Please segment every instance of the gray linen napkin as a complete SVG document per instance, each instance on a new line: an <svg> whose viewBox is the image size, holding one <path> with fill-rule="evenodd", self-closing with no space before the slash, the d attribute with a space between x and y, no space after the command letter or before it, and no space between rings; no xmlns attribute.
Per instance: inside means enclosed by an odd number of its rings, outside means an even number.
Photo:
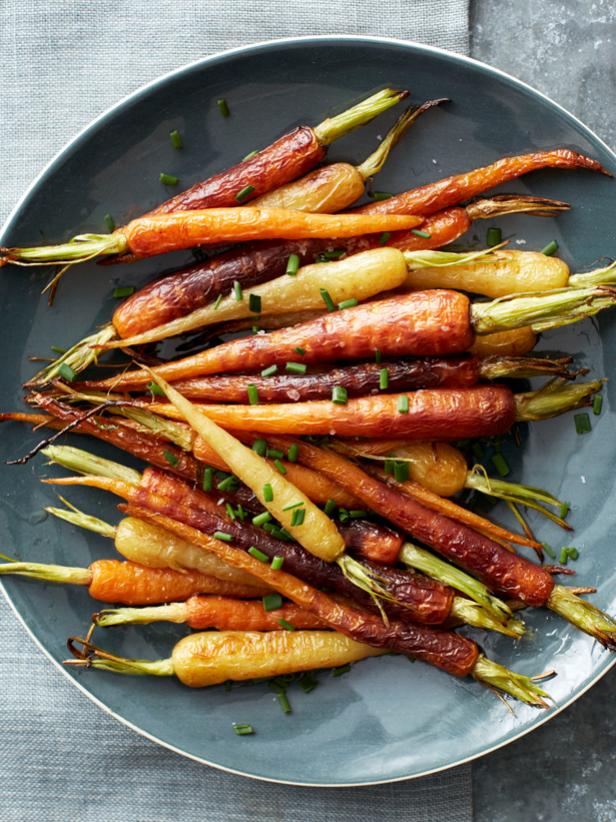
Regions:
<svg viewBox="0 0 616 822"><path fill-rule="evenodd" d="M110 0L103 3L90 0L4 0L0 5L0 222L4 220L29 182L65 143L97 114L142 84L175 67L223 49L279 37L333 33L382 35L410 39L463 52L468 51L468 0L309 0L268 0L264 4L248 0ZM378 815L382 822L430 822L435 819L466 822L472 819L470 767L464 767L428 779L371 788L329 790L298 788L260 783L213 770L160 748L129 731L95 707L65 680L35 647L4 602L0 600L0 775L0 819L4 822L202 822L243 822L250 818L288 822L303 819L313 822L370 820Z"/></svg>

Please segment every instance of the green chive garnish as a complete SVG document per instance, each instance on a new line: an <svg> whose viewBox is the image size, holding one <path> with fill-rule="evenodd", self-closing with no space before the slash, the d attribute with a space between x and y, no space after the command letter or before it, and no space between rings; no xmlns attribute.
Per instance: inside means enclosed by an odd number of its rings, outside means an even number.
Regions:
<svg viewBox="0 0 616 822"><path fill-rule="evenodd" d="M233 539L232 535L226 533L221 531L216 531L213 533L213 537L221 541L229 543Z"/></svg>
<svg viewBox="0 0 616 822"><path fill-rule="evenodd" d="M239 518L241 522L244 522L246 518L246 512L242 505L238 504L236 511L236 514L238 518Z"/></svg>
<svg viewBox="0 0 616 822"><path fill-rule="evenodd" d="M336 404L346 404L348 401L348 394L347 389L342 386L334 386L332 390L332 402Z"/></svg>
<svg viewBox="0 0 616 822"><path fill-rule="evenodd" d="M350 516L348 510L342 507L338 509L338 515L341 522L343 523L347 522L350 518Z"/></svg>
<svg viewBox="0 0 616 822"><path fill-rule="evenodd" d="M389 240L391 237L391 232L384 232L380 235L379 240L379 245L382 246L386 245Z"/></svg>
<svg viewBox="0 0 616 822"><path fill-rule="evenodd" d="M251 735L255 734L254 728L250 724L242 723L233 723L233 727L234 731L237 735Z"/></svg>
<svg viewBox="0 0 616 822"><path fill-rule="evenodd" d="M255 405L259 403L259 398L258 391L257 387L253 384L249 384L247 387L247 394L248 400L250 405Z"/></svg>
<svg viewBox="0 0 616 822"><path fill-rule="evenodd" d="M361 509L349 509L349 515L351 519L356 519L365 518L368 514L367 510Z"/></svg>
<svg viewBox="0 0 616 822"><path fill-rule="evenodd" d="M287 714L292 713L292 709L285 690L278 690L276 694L279 703L283 713Z"/></svg>
<svg viewBox="0 0 616 822"><path fill-rule="evenodd" d="M272 448L267 448L266 453L266 457L273 459L280 458L284 457L284 452L278 449Z"/></svg>
<svg viewBox="0 0 616 822"><path fill-rule="evenodd" d="M174 467L179 463L179 457L167 450L163 450L163 456L170 465Z"/></svg>
<svg viewBox="0 0 616 822"><path fill-rule="evenodd" d="M227 101L223 98L217 99L217 106L221 115L225 118L229 117L231 113Z"/></svg>
<svg viewBox="0 0 616 822"><path fill-rule="evenodd" d="M391 459L385 459L384 464L384 473L389 474L393 475L394 474L395 466L395 460Z"/></svg>
<svg viewBox="0 0 616 822"><path fill-rule="evenodd" d="M549 544L545 543L542 543L542 548L545 553L552 559L556 559L556 553Z"/></svg>
<svg viewBox="0 0 616 822"><path fill-rule="evenodd" d="M175 129L170 132L169 136L171 144L174 149L178 150L183 148L183 143L179 130Z"/></svg>
<svg viewBox="0 0 616 822"><path fill-rule="evenodd" d="M295 276L299 268L300 262L300 257L294 253L289 256L287 263L286 270L286 274L290 276Z"/></svg>
<svg viewBox="0 0 616 822"><path fill-rule="evenodd" d="M505 477L509 475L510 469L508 464L505 458L502 453L496 452L491 457L491 461L494 467L498 473L500 477Z"/></svg>
<svg viewBox="0 0 616 822"><path fill-rule="evenodd" d="M389 386L389 374L387 368L381 368L379 374L379 386L380 390L386 390Z"/></svg>
<svg viewBox="0 0 616 822"><path fill-rule="evenodd" d="M576 561L579 557L579 551L574 547L569 547L567 550L568 557Z"/></svg>
<svg viewBox="0 0 616 822"><path fill-rule="evenodd" d="M277 373L278 369L277 365L273 365L268 367L264 369L260 372L262 377L269 377L274 375Z"/></svg>
<svg viewBox="0 0 616 822"><path fill-rule="evenodd" d="M591 424L589 415L585 413L574 414L574 420L576 431L578 435L589 433L591 430Z"/></svg>
<svg viewBox="0 0 616 822"><path fill-rule="evenodd" d="M295 626L293 625L285 619L281 617L278 621L278 623L281 627L285 629L285 630L292 631L296 630Z"/></svg>
<svg viewBox="0 0 616 822"><path fill-rule="evenodd" d="M229 475L217 484L217 489L224 492L229 491L236 487L238 481L234 475Z"/></svg>
<svg viewBox="0 0 616 822"><path fill-rule="evenodd" d="M132 295L135 291L135 287L131 286L126 286L122 287L116 287L112 293L112 296L117 299L128 297Z"/></svg>
<svg viewBox="0 0 616 822"><path fill-rule="evenodd" d="M568 551L567 547L562 547L559 556L559 563L562 565L566 565L568 560Z"/></svg>
<svg viewBox="0 0 616 822"><path fill-rule="evenodd" d="M261 296L253 293L249 294L249 310L254 313L260 313L262 308Z"/></svg>
<svg viewBox="0 0 616 822"><path fill-rule="evenodd" d="M255 187L251 185L247 185L235 195L236 201L240 203L244 201L255 191Z"/></svg>
<svg viewBox="0 0 616 822"><path fill-rule="evenodd" d="M409 399L407 395L401 395L398 397L397 406L398 412L404 414L409 414Z"/></svg>
<svg viewBox="0 0 616 822"><path fill-rule="evenodd" d="M502 242L502 232L500 228L496 227L490 227L487 232L486 239L486 243L488 247L492 247L498 245Z"/></svg>
<svg viewBox="0 0 616 822"><path fill-rule="evenodd" d="M320 255L319 256L325 261L331 261L340 259L345 253L345 249L333 249L331 250L327 250Z"/></svg>
<svg viewBox="0 0 616 822"><path fill-rule="evenodd" d="M291 526L294 527L301 526L304 521L306 512L304 508L298 508L293 511L291 522Z"/></svg>
<svg viewBox="0 0 616 822"><path fill-rule="evenodd" d="M396 461L394 464L394 477L397 482L402 483L408 481L409 477L409 467L408 463L404 462L400 462Z"/></svg>
<svg viewBox="0 0 616 822"><path fill-rule="evenodd" d="M162 184L170 186L176 186L179 182L179 178L173 175L162 172L159 174L159 179Z"/></svg>
<svg viewBox="0 0 616 822"><path fill-rule="evenodd" d="M430 239L432 235L428 232L418 229L411 229L411 233L421 238L428 239Z"/></svg>
<svg viewBox="0 0 616 822"><path fill-rule="evenodd" d="M376 201L380 201L388 199L393 196L391 193L383 191L373 191L368 193L368 195L372 200Z"/></svg>
<svg viewBox="0 0 616 822"><path fill-rule="evenodd" d="M305 349L301 347L298 346L294 348L294 350L295 352L302 356L305 355Z"/></svg>
<svg viewBox="0 0 616 822"><path fill-rule="evenodd" d="M320 288L320 293L323 300L326 306L328 312L333 312L337 309L328 291L324 288Z"/></svg>
<svg viewBox="0 0 616 822"><path fill-rule="evenodd" d="M241 284L237 279L233 284L233 294L236 301L242 301L243 297L243 292Z"/></svg>
<svg viewBox="0 0 616 822"><path fill-rule="evenodd" d="M207 492L211 491L213 488L213 479L214 473L212 467L207 467L209 468L205 468L203 475L202 486L203 490Z"/></svg>
<svg viewBox="0 0 616 822"><path fill-rule="evenodd" d="M225 505L225 509L227 513L227 514L232 521L236 521L236 515L235 511L233 507L228 501Z"/></svg>
<svg viewBox="0 0 616 822"><path fill-rule="evenodd" d="M283 464L279 459L275 459L277 460L274 460L274 464L277 469L281 474L285 475L287 472L287 470Z"/></svg>
<svg viewBox="0 0 616 822"><path fill-rule="evenodd" d="M282 608L282 597L277 593L273 593L265 596L262 599L264 610L268 612L276 610Z"/></svg>
<svg viewBox="0 0 616 822"><path fill-rule="evenodd" d="M213 306L213 310L217 310L219 307L223 299L223 295L221 292L217 297L215 301Z"/></svg>
<svg viewBox="0 0 616 822"><path fill-rule="evenodd" d="M287 452L287 460L290 462L297 462L298 457L299 453L299 446L297 443L293 443L289 448Z"/></svg>
<svg viewBox="0 0 616 822"><path fill-rule="evenodd" d="M284 557L277 555L271 560L271 568L274 570L280 570L284 563Z"/></svg>
<svg viewBox="0 0 616 822"><path fill-rule="evenodd" d="M318 682L315 677L312 671L308 671L302 675L299 681L299 686L305 694L309 693L313 690L318 686Z"/></svg>
<svg viewBox="0 0 616 822"><path fill-rule="evenodd" d="M382 362L382 354L381 350L377 348L374 353L375 355L375 361L377 364Z"/></svg>
<svg viewBox="0 0 616 822"><path fill-rule="evenodd" d="M597 416L601 414L603 400L602 395L596 394L593 399L592 410L593 414Z"/></svg>
<svg viewBox="0 0 616 822"><path fill-rule="evenodd" d="M269 563L269 557L263 552L254 546L252 546L247 550L249 554L263 563Z"/></svg>
<svg viewBox="0 0 616 822"><path fill-rule="evenodd" d="M324 513L330 517L335 511L337 506L335 501L331 498L326 501L324 508Z"/></svg>
<svg viewBox="0 0 616 822"><path fill-rule="evenodd" d="M265 502L269 502L273 501L274 497L273 489L270 483L266 483L263 487L263 497Z"/></svg>
<svg viewBox="0 0 616 822"><path fill-rule="evenodd" d="M77 375L75 371L66 363L62 363L59 367L58 371L59 375L66 381L69 382L73 382Z"/></svg>
<svg viewBox="0 0 616 822"><path fill-rule="evenodd" d="M290 361L285 364L285 371L289 373L298 374L304 375L307 371L307 365L300 363Z"/></svg>
<svg viewBox="0 0 616 822"><path fill-rule="evenodd" d="M348 308L355 307L358 303L358 298L350 298L343 301L338 304L338 309L343 310Z"/></svg>
<svg viewBox="0 0 616 822"><path fill-rule="evenodd" d="M111 233L115 230L116 226L114 218L111 214L108 213L104 215L103 221L109 233Z"/></svg>
<svg viewBox="0 0 616 822"><path fill-rule="evenodd" d="M348 665L341 666L337 668L332 669L332 677L339 677L347 673L351 670L351 664L346 664Z"/></svg>
<svg viewBox="0 0 616 822"><path fill-rule="evenodd" d="M257 155L258 151L254 150L250 152L242 159L242 163L248 160Z"/></svg>
<svg viewBox="0 0 616 822"><path fill-rule="evenodd" d="M256 515L252 518L252 524L258 527L268 522L272 519L272 515L267 511L266 511Z"/></svg>
<svg viewBox="0 0 616 822"><path fill-rule="evenodd" d="M567 516L570 510L570 504L567 502L563 502L560 507L559 514L560 518L563 519Z"/></svg>
<svg viewBox="0 0 616 822"><path fill-rule="evenodd" d="M147 388L152 395L156 395L165 397L166 396L163 390L159 385L152 381L147 384Z"/></svg>
<svg viewBox="0 0 616 822"><path fill-rule="evenodd" d="M282 509L283 511L292 510L299 507L300 506L304 505L304 502L300 500L300 501L294 503L290 503L283 507Z"/></svg>
<svg viewBox="0 0 616 822"><path fill-rule="evenodd" d="M555 254L559 247L557 241L553 240L545 246L541 251L541 253L547 256L551 256Z"/></svg>
<svg viewBox="0 0 616 822"><path fill-rule="evenodd" d="M252 446L252 450L256 452L260 456L264 457L266 453L267 449L267 443L265 439L258 438L254 441Z"/></svg>

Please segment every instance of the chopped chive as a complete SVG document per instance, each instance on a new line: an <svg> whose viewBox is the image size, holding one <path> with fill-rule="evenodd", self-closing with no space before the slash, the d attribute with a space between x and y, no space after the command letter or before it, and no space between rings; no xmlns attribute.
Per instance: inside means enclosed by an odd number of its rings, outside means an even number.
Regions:
<svg viewBox="0 0 616 822"><path fill-rule="evenodd" d="M77 375L75 371L66 363L62 363L59 367L58 372L61 377L67 382L71 382L75 379Z"/></svg>
<svg viewBox="0 0 616 822"><path fill-rule="evenodd" d="M273 489L270 483L265 483L262 490L264 502L269 502L273 501L274 497Z"/></svg>
<svg viewBox="0 0 616 822"><path fill-rule="evenodd" d="M386 390L389 386L389 374L387 368L381 368L379 374L379 386L380 390Z"/></svg>
<svg viewBox="0 0 616 822"><path fill-rule="evenodd" d="M585 434L590 432L592 428L589 415L585 413L574 414L574 421L577 434L580 435Z"/></svg>
<svg viewBox="0 0 616 822"><path fill-rule="evenodd" d="M280 570L284 563L284 557L277 555L271 560L271 568L274 570Z"/></svg>
<svg viewBox="0 0 616 822"><path fill-rule="evenodd" d="M247 554L249 554L258 560L263 563L269 563L269 557L263 552L254 546L251 546L248 550Z"/></svg>
<svg viewBox="0 0 616 822"><path fill-rule="evenodd" d="M249 294L249 310L254 313L260 313L262 309L262 305L261 296L253 293Z"/></svg>
<svg viewBox="0 0 616 822"><path fill-rule="evenodd" d="M294 350L295 352L302 356L305 355L305 349L301 347L298 346L294 348Z"/></svg>
<svg viewBox="0 0 616 822"><path fill-rule="evenodd" d="M221 531L215 531L212 536L217 539L221 541L229 543L233 539L232 535L226 533Z"/></svg>
<svg viewBox="0 0 616 822"><path fill-rule="evenodd" d="M248 160L257 155L258 151L254 150L250 152L242 159L242 163Z"/></svg>
<svg viewBox="0 0 616 822"><path fill-rule="evenodd" d="M227 514L232 521L236 521L236 513L233 507L230 503L226 502L225 507Z"/></svg>
<svg viewBox="0 0 616 822"><path fill-rule="evenodd" d="M397 482L403 483L409 480L409 467L408 463L404 462L400 462L396 461L394 464L394 477Z"/></svg>
<svg viewBox="0 0 616 822"><path fill-rule="evenodd" d="M597 416L601 414L603 399L602 395L596 394L593 399L592 408L593 414Z"/></svg>
<svg viewBox="0 0 616 822"><path fill-rule="evenodd" d="M287 472L287 470L283 464L279 459L275 459L277 460L274 460L274 464L277 469L281 474L285 475Z"/></svg>
<svg viewBox="0 0 616 822"><path fill-rule="evenodd" d="M389 240L391 237L391 232L384 232L380 235L379 240L379 245L382 246L386 245Z"/></svg>
<svg viewBox="0 0 616 822"><path fill-rule="evenodd" d="M393 475L394 474L395 466L395 460L391 459L385 459L384 464L384 473L389 474Z"/></svg>
<svg viewBox="0 0 616 822"><path fill-rule="evenodd" d="M64 349L54 345L50 346L51 351L61 356L67 352L67 349Z"/></svg>
<svg viewBox="0 0 616 822"><path fill-rule="evenodd" d="M287 714L292 713L292 709L285 690L278 690L276 694L279 703L283 713Z"/></svg>
<svg viewBox="0 0 616 822"><path fill-rule="evenodd" d="M233 475L229 475L217 484L217 489L224 492L232 490L233 488L237 486L237 478Z"/></svg>
<svg viewBox="0 0 616 822"><path fill-rule="evenodd" d="M283 618L278 619L278 623L281 627L285 629L285 630L292 631L296 630L295 626Z"/></svg>
<svg viewBox="0 0 616 822"><path fill-rule="evenodd" d="M264 609L267 612L279 609L282 607L282 597L277 593L274 593L263 596L262 601Z"/></svg>
<svg viewBox="0 0 616 822"><path fill-rule="evenodd" d="M541 251L541 253L547 256L551 256L555 254L559 247L557 241L551 240Z"/></svg>
<svg viewBox="0 0 616 822"><path fill-rule="evenodd" d="M223 295L221 292L217 297L215 301L213 306L213 310L217 310L219 307L223 299Z"/></svg>
<svg viewBox="0 0 616 822"><path fill-rule="evenodd" d="M332 677L338 677L342 676L347 673L351 670L351 664L346 665L342 666L332 669L332 674L331 672Z"/></svg>
<svg viewBox="0 0 616 822"><path fill-rule="evenodd" d="M320 255L319 256L325 261L331 261L340 259L345 253L345 249L333 249L331 250L327 250Z"/></svg>
<svg viewBox="0 0 616 822"><path fill-rule="evenodd" d="M426 239L430 239L432 235L428 232L424 231L420 229L411 229L411 233L412 233L416 236Z"/></svg>
<svg viewBox="0 0 616 822"><path fill-rule="evenodd" d="M579 557L579 552L577 548L573 547L568 547L567 550L568 557L576 561Z"/></svg>
<svg viewBox="0 0 616 822"><path fill-rule="evenodd" d="M307 694L316 688L319 684L312 671L304 672L299 681L299 685L303 692Z"/></svg>
<svg viewBox="0 0 616 822"><path fill-rule="evenodd" d="M307 371L307 365L300 363L290 361L285 364L285 371L289 373L298 374L305 374Z"/></svg>
<svg viewBox="0 0 616 822"><path fill-rule="evenodd" d="M567 547L562 547L559 556L559 563L562 565L567 565L568 557L568 551Z"/></svg>
<svg viewBox="0 0 616 822"><path fill-rule="evenodd" d="M407 395L401 395L398 397L397 406L398 412L404 414L409 414L409 399Z"/></svg>
<svg viewBox="0 0 616 822"><path fill-rule="evenodd" d="M368 193L368 195L372 200L376 201L380 201L388 199L393 196L391 193L383 191L373 191Z"/></svg>
<svg viewBox="0 0 616 822"><path fill-rule="evenodd" d="M542 548L545 553L552 559L556 559L556 553L552 547L548 544L546 543L542 543Z"/></svg>
<svg viewBox="0 0 616 822"><path fill-rule="evenodd" d="M358 298L350 298L339 303L338 304L338 308L341 310L357 306L358 304Z"/></svg>
<svg viewBox="0 0 616 822"><path fill-rule="evenodd" d="M284 457L284 452L278 449L272 448L267 448L266 453L266 457L273 459L280 458Z"/></svg>
<svg viewBox="0 0 616 822"><path fill-rule="evenodd" d="M255 187L249 184L239 191L235 196L236 201L240 203L244 201L255 191Z"/></svg>
<svg viewBox="0 0 616 822"><path fill-rule="evenodd" d="M332 390L332 402L336 404L346 404L348 401L348 394L347 389L342 386L334 386Z"/></svg>
<svg viewBox="0 0 616 822"><path fill-rule="evenodd" d="M207 492L211 491L213 488L213 477L214 473L212 467L208 467L204 469L202 484L202 489Z"/></svg>
<svg viewBox="0 0 616 822"><path fill-rule="evenodd" d="M498 245L502 242L502 230L498 227L490 227L487 231L486 239L486 243L488 247L492 247Z"/></svg>
<svg viewBox="0 0 616 822"><path fill-rule="evenodd" d="M257 387L253 384L249 384L247 387L247 394L248 400L250 405L255 405L259 403L259 398L258 391Z"/></svg>
<svg viewBox="0 0 616 822"><path fill-rule="evenodd" d="M175 129L170 132L169 136L171 144L174 149L178 150L183 148L183 143L182 138L178 130Z"/></svg>
<svg viewBox="0 0 616 822"><path fill-rule="evenodd" d="M560 518L563 519L567 516L570 510L570 504L567 502L563 502L560 507L559 514Z"/></svg>
<svg viewBox="0 0 616 822"><path fill-rule="evenodd" d="M233 284L233 295L236 301L242 301L243 297L243 292L241 284L237 279Z"/></svg>
<svg viewBox="0 0 616 822"><path fill-rule="evenodd" d="M231 113L227 101L223 98L217 99L217 106L221 115L225 118L229 117Z"/></svg>
<svg viewBox="0 0 616 822"><path fill-rule="evenodd" d="M232 725L235 733L238 735L254 735L255 733L253 726L249 724L243 723L233 723Z"/></svg>
<svg viewBox="0 0 616 822"><path fill-rule="evenodd" d="M260 373L262 377L269 377L274 375L277 373L278 369L277 365L274 364L262 370Z"/></svg>
<svg viewBox="0 0 616 822"><path fill-rule="evenodd" d="M299 507L300 506L304 505L304 501L301 500L296 502L287 504L287 505L282 508L283 511L292 510Z"/></svg>
<svg viewBox="0 0 616 822"><path fill-rule="evenodd" d="M328 312L332 312L336 310L336 307L328 291L324 288L320 288L320 293L328 311Z"/></svg>
<svg viewBox="0 0 616 822"><path fill-rule="evenodd" d="M109 212L104 215L103 221L109 233L111 233L115 230L116 226L115 221L113 217Z"/></svg>
<svg viewBox="0 0 616 822"><path fill-rule="evenodd" d="M251 521L254 526L260 526L272 520L272 515L267 511L266 511L254 516Z"/></svg>
<svg viewBox="0 0 616 822"><path fill-rule="evenodd" d="M174 467L179 463L179 457L167 450L163 450L163 456L170 465Z"/></svg>
<svg viewBox="0 0 616 822"><path fill-rule="evenodd" d="M293 512L291 522L291 526L296 527L301 526L304 522L306 512L304 508L296 508Z"/></svg>
<svg viewBox="0 0 616 822"><path fill-rule="evenodd" d="M510 468L505 458L502 453L496 452L491 457L491 461L499 476L504 477L508 476L510 472Z"/></svg>
<svg viewBox="0 0 616 822"><path fill-rule="evenodd" d="M267 443L265 439L258 438L254 441L252 445L252 450L256 452L260 456L265 456L267 449Z"/></svg>
<svg viewBox="0 0 616 822"><path fill-rule="evenodd" d="M238 518L239 518L241 522L244 522L246 518L246 512L242 505L240 504L239 503L236 509L236 514Z"/></svg>
<svg viewBox="0 0 616 822"><path fill-rule="evenodd" d="M329 498L326 502L324 507L324 511L326 515L331 516L335 511L337 506L335 501L333 499Z"/></svg>
<svg viewBox="0 0 616 822"><path fill-rule="evenodd" d="M377 348L374 352L375 357L375 361L377 364L382 362L382 354L381 350Z"/></svg>
<svg viewBox="0 0 616 822"><path fill-rule="evenodd" d="M300 263L300 259L297 254L293 253L289 257L287 262L286 271L285 273L290 276L295 276L299 268Z"/></svg>
<svg viewBox="0 0 616 822"><path fill-rule="evenodd" d="M179 178L176 176L162 172L161 172L159 176L160 182L165 185L174 186L179 183Z"/></svg>
<svg viewBox="0 0 616 822"><path fill-rule="evenodd" d="M299 453L299 446L297 443L293 443L289 448L287 452L287 460L290 462L297 462L298 457Z"/></svg>
<svg viewBox="0 0 616 822"><path fill-rule="evenodd" d="M152 395L156 395L166 397L165 393L161 387L155 382L152 381L147 384L147 388Z"/></svg>
<svg viewBox="0 0 616 822"><path fill-rule="evenodd" d="M484 450L480 443L474 442L472 446L472 451L475 458L476 459L481 462L484 458L485 455Z"/></svg>
<svg viewBox="0 0 616 822"><path fill-rule="evenodd" d="M368 512L363 509L349 509L349 515L351 519L355 519L364 518L368 516Z"/></svg>

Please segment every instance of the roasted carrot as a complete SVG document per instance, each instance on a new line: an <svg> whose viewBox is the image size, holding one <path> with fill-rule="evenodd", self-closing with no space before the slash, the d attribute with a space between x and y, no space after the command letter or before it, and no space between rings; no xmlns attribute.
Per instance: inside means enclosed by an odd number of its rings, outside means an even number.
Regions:
<svg viewBox="0 0 616 822"><path fill-rule="evenodd" d="M386 526L361 519L356 519L341 527L347 550L370 561L387 565L394 565L397 561L402 547L403 539L401 535L392 529Z"/></svg>
<svg viewBox="0 0 616 822"><path fill-rule="evenodd" d="M478 357L498 356L513 357L522 356L529 353L536 346L538 335L529 326L481 335L478 335L468 351Z"/></svg>
<svg viewBox="0 0 616 822"><path fill-rule="evenodd" d="M403 193L382 201L368 204L357 209L363 213L411 213L428 215L449 207L476 196L490 189L530 172L544 168L556 168L571 169L582 168L612 176L597 161L572 150L564 148L550 150L503 158L487 166L458 175L454 175Z"/></svg>
<svg viewBox="0 0 616 822"><path fill-rule="evenodd" d="M108 559L95 561L86 568L79 568L28 562L13 562L0 565L0 575L20 575L51 582L88 586L89 595L100 601L134 606L160 604L188 598L198 593L207 593L241 597L254 596L252 587L224 581L200 573L157 568L149 568L130 562Z"/></svg>
<svg viewBox="0 0 616 822"><path fill-rule="evenodd" d="M292 603L285 603L274 611L266 611L261 602L208 595L194 595L185 601L143 608L130 608L106 609L92 616L95 624L105 627L121 624L143 624L162 621L186 624L193 629L216 629L220 631L271 631L301 629L314 629L326 627L318 617ZM151 527L155 527L148 523L144 523Z"/></svg>
<svg viewBox="0 0 616 822"><path fill-rule="evenodd" d="M616 303L616 289L608 286L565 289L540 295L515 296L484 303L470 303L467 297L457 292L442 290L418 292L361 305L328 314L316 320L267 334L232 340L194 355L157 367L156 374L171 382L214 373L254 370L275 364L279 367L298 358L297 348L302 349L301 360L305 365L339 359L372 359L377 349L384 357L427 356L462 353L472 345L476 335L540 323L542 329L580 320ZM147 370L129 371L90 385L101 390L130 390L144 387L152 378Z"/></svg>

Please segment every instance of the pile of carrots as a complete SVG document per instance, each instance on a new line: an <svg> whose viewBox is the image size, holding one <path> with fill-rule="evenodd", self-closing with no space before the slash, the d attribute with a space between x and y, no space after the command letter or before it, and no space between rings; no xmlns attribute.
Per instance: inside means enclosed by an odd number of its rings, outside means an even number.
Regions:
<svg viewBox="0 0 616 822"><path fill-rule="evenodd" d="M585 405L600 413L602 379L581 381L570 357L531 354L540 332L581 320L616 304L615 266L572 275L552 244L540 252L508 250L493 227L485 250L445 250L477 220L517 213L551 217L570 208L567 203L538 197L490 194L494 187L540 168L607 172L594 160L564 148L500 159L492 164L392 195L372 191L371 181L412 124L444 100L431 100L404 112L372 155L359 165L323 164L328 144L403 100L408 93L386 89L312 128L305 125L107 235L80 235L58 246L1 249L0 265L59 265L52 288L69 268L98 256L111 265L181 249L210 247L210 254L127 295L109 321L31 378L25 386L30 412L4 412L0 420L53 429L30 453L12 461L22 464L39 454L72 473L45 483L95 487L119 496L123 520L112 526L71 506L48 508L54 516L112 539L122 559L97 560L85 569L17 560L0 565L0 573L86 586L93 598L111 606L95 614L85 637L71 637L69 664L127 674L174 675L191 687L305 672L391 652L416 658L456 676L473 678L531 705L545 708L549 697L536 678L523 676L486 657L475 641L455 629L463 625L498 631L516 640L525 634L523 609L547 607L610 649L616 649L616 621L582 597L593 589L558 584L555 575L570 574L574 548L557 553L537 541L522 512L529 507L568 530L567 506L547 491L507 481L508 467L497 443L523 422L535 423ZM171 621L198 630L179 641L166 660L120 658L92 642L95 627ZM452 499L466 489L503 499L515 514L521 532L509 530ZM61 441L67 432L102 440L144 461L142 472ZM157 342L191 334L193 353L164 362L157 358ZM111 349L122 349L131 359L110 374L86 373ZM469 466L468 453L481 462L486 442L497 442L491 462L502 476L490 477L483 465ZM514 391L508 380L544 376L547 382L535 391ZM351 209L367 190L373 201ZM589 419L585 411L575 417L581 431Z"/></svg>

